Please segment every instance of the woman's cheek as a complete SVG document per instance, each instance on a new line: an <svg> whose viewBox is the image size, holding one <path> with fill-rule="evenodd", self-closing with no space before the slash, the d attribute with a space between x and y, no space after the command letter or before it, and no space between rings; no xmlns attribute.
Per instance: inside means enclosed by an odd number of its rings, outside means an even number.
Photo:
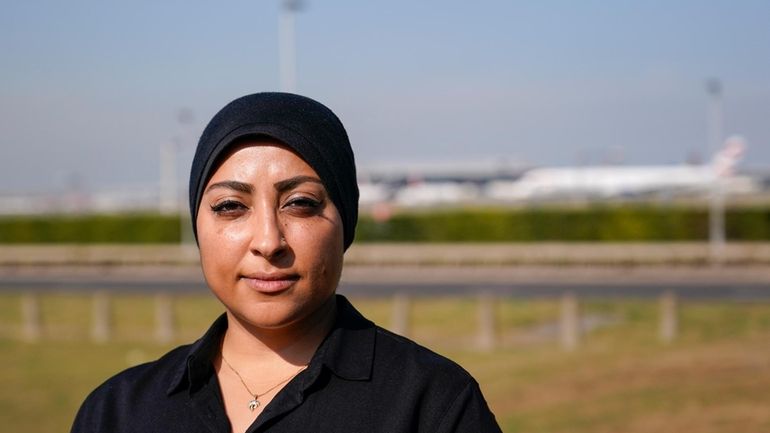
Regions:
<svg viewBox="0 0 770 433"><path fill-rule="evenodd" d="M241 243L248 242L250 237L250 233L248 229L248 225L244 223L232 223L221 227L218 233L219 241L222 242L226 242L232 245L237 245Z"/></svg>
<svg viewBox="0 0 770 433"><path fill-rule="evenodd" d="M222 264L234 260L233 256L237 256L240 254L241 246L248 248L248 233L242 225L229 225L221 225L209 226L209 230L202 231L199 241L202 257L205 262L212 264Z"/></svg>

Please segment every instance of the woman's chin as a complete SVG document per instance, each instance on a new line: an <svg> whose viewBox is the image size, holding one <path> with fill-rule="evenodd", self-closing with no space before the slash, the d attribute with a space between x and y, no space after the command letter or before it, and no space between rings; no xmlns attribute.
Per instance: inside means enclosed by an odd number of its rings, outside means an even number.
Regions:
<svg viewBox="0 0 770 433"><path fill-rule="evenodd" d="M309 308L307 303L302 304L276 298L254 305L247 309L234 309L228 308L231 317L240 322L246 328L256 331L260 330L271 331L291 330L295 328L299 328L308 323L314 323L323 319L324 312L328 310L324 301L313 308Z"/></svg>

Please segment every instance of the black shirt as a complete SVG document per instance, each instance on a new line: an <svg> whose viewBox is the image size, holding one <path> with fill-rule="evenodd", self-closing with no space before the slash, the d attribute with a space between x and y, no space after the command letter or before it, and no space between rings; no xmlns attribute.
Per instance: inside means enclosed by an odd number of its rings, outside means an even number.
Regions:
<svg viewBox="0 0 770 433"><path fill-rule="evenodd" d="M272 400L249 428L247 432L388 432L501 432L482 395L476 381L457 364L407 339L376 326L360 314L344 297L337 295L337 317L333 328L317 350L308 367L287 384ZM193 344L176 348L156 361L130 368L108 380L89 395L78 412L72 429L73 433L98 432L228 433L232 430L225 413L219 386L212 362L227 326L226 315L221 315L204 336Z"/></svg>

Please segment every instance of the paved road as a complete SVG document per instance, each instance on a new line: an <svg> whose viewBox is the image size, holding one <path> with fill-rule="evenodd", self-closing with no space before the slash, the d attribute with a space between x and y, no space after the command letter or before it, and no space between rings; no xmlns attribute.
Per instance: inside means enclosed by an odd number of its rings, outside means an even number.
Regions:
<svg viewBox="0 0 770 433"><path fill-rule="evenodd" d="M524 298L558 296L568 291L582 297L649 298L670 290L687 299L712 299L742 301L770 300L770 278L764 277L765 272L733 270L692 271L672 270L652 270L622 272L601 270L537 269L528 271L519 269L429 269L419 268L394 270L384 269L356 270L346 273L338 291L342 293L361 296L386 296L398 293L418 295L467 295L481 293ZM199 272L193 270L189 272L153 272L149 273L129 272L110 274L94 272L0 274L0 292L88 292L102 291L126 293L201 293L208 290Z"/></svg>
<svg viewBox="0 0 770 433"><path fill-rule="evenodd" d="M553 265L576 264L582 265L663 264L685 264L696 265L710 262L710 249L706 242L624 242L614 243L600 242L541 242L527 243L354 243L345 255L346 265L430 265L441 264L470 266L475 265L525 265L548 264ZM97 244L65 245L0 245L0 266L53 265L185 265L199 265L198 251L195 245L103 245ZM728 242L722 251L724 263L770 265L770 242Z"/></svg>

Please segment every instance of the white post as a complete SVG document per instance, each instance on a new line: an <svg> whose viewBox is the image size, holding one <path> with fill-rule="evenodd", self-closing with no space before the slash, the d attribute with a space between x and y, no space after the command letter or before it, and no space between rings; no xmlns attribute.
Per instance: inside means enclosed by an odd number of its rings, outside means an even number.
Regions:
<svg viewBox="0 0 770 433"><path fill-rule="evenodd" d="M156 295L155 304L156 338L157 341L161 343L169 343L174 337L174 322L173 301L171 296L166 293L160 293Z"/></svg>
<svg viewBox="0 0 770 433"><path fill-rule="evenodd" d="M678 304L676 295L671 291L667 291L660 297L660 321L659 334L660 340L664 343L671 343L676 339L678 332Z"/></svg>
<svg viewBox="0 0 770 433"><path fill-rule="evenodd" d="M39 297L33 293L27 293L22 296L22 314L23 324L22 337L25 341L32 342L39 340L42 333L41 330L41 313Z"/></svg>
<svg viewBox="0 0 770 433"><path fill-rule="evenodd" d="M483 293L479 295L478 314L478 329L477 342L479 349L486 351L490 351L494 349L496 340L495 298L490 293Z"/></svg>
<svg viewBox="0 0 770 433"><path fill-rule="evenodd" d="M109 340L111 332L111 319L110 302L108 294L106 292L100 291L93 294L92 331L91 335L94 342L101 343L107 342Z"/></svg>
<svg viewBox="0 0 770 433"><path fill-rule="evenodd" d="M567 292L562 295L561 304L560 337L562 349L569 351L573 351L578 347L580 330L579 313L579 309L577 297L571 292Z"/></svg>
<svg viewBox="0 0 770 433"><path fill-rule="evenodd" d="M392 324L392 331L397 334L404 336L408 336L409 332L409 325L410 299L406 294L398 293L394 297L393 301Z"/></svg>

